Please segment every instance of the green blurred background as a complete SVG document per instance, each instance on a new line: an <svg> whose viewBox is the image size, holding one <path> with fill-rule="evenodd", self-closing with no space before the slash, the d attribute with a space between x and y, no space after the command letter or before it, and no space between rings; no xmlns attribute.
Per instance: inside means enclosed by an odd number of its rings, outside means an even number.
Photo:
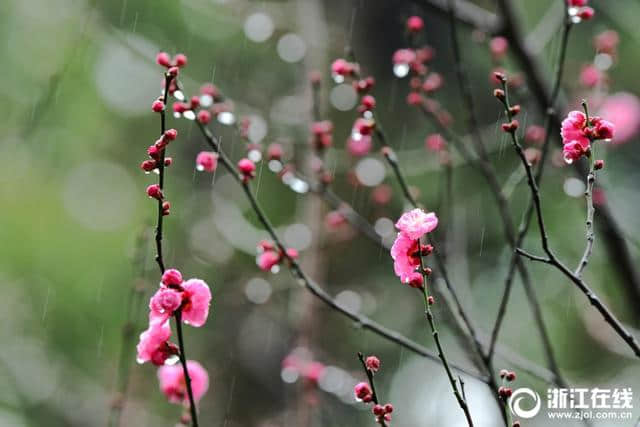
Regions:
<svg viewBox="0 0 640 427"><path fill-rule="evenodd" d="M159 92L162 71L153 61L158 50L188 54L189 63L180 76L188 93L194 93L202 82L215 82L235 103L237 114L253 116L257 142L280 141L306 174L311 98L307 75L313 68L323 71L322 114L335 123L334 147L328 154L328 164L336 171L335 190L391 239L390 224L406 209L395 181L375 151L362 171L377 183L382 179L395 189L391 203L382 207L371 202L371 186L350 184L350 161L343 149L354 117L352 92L335 89L328 72L331 61L352 43L365 74L375 75L380 117L411 183L426 206L441 213L445 177L436 155L424 150L424 137L433 130L417 111L406 106L407 84L393 77L390 56L405 44L403 22L414 13L426 19L426 39L438 52L432 68L445 75L445 87L435 96L454 114L456 132L465 133L462 107L453 72L446 17L413 1L315 0L258 1L232 0L4 0L0 5L0 55L3 65L0 150L0 285L2 291L0 373L0 426L104 426L116 395L123 328L131 308L138 307L133 340L122 361L131 368L122 426L174 426L181 412L159 393L154 366L135 364L135 341L145 325L147 299L159 282L152 236L156 205L147 200L143 189L155 179L138 169L158 131L158 118L148 107ZM193 158L205 145L191 121L168 119L181 134L170 150L176 164L167 170L167 191L173 207L165 228L166 261L189 277L203 277L212 287L214 298L209 322L204 328L186 330L187 354L209 369L211 386L201 403L201 426L374 425L368 410L352 400L353 383L364 379L355 352L376 353L383 361L378 393L395 405L394 426L464 425L441 366L400 349L321 306L284 271L270 275L256 269L255 244L265 235L238 188L221 170L215 177L195 172ZM339 300L431 348L418 296L394 277L390 256L346 225L331 231L324 226L325 206L312 194L295 194L261 165L253 188L287 244L300 249L303 267ZM482 179L454 154L453 205L440 219L439 235L445 236L449 271L463 302L481 331L488 333L494 321L510 255L492 197ZM573 385L587 387L634 387L640 394L640 372L636 361L580 295L560 274L545 265L529 265L562 372ZM640 38L636 24L640 6L634 0L592 1L598 13L594 21L576 26L571 36L564 85L569 102L596 95L578 87L580 66L593 60L592 36L608 28L620 32L621 43L605 92L639 92L635 67L640 63ZM545 211L553 244L570 265L576 263L584 247L584 203L579 182L568 168L551 167L543 187ZM636 135L629 142L598 151L608 164L599 178L636 260L638 255L640 153ZM495 123L501 116L488 79L492 65L485 41L465 29L461 32L466 63L495 165L505 183L519 164ZM520 282L516 282L499 343L507 350L544 366L544 356ZM628 326L638 328L638 312L598 237L586 279ZM559 20L544 16L552 1L516 1L528 29L535 29L542 18L550 28L537 38L540 58L550 67L558 49ZM280 365L290 352L328 365L319 387L286 376ZM478 427L500 423L494 403L485 385L468 378L467 391ZM445 304L435 305L450 360L472 367L468 348L462 347ZM244 154L244 144L227 128L215 123L213 127L234 160ZM517 222L528 198L528 188L520 181L510 199ZM525 89L519 95L525 124L542 122ZM515 386L533 387L545 397L547 384L523 373ZM536 251L539 245L533 229L526 247ZM554 425L540 416L525 425ZM478 5L494 11L493 1L482 1ZM515 368L499 358L495 367ZM507 69L518 71L515 63L506 62ZM632 425L630 421L603 425Z"/></svg>

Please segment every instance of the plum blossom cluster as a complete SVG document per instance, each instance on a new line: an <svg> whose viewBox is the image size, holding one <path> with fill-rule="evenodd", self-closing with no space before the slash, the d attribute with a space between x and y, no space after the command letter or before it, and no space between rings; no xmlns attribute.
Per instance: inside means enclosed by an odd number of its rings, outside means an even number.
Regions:
<svg viewBox="0 0 640 427"><path fill-rule="evenodd" d="M567 0L568 12L571 19L573 23L578 23L592 19L594 17L595 13L594 9L588 6L588 0Z"/></svg>
<svg viewBox="0 0 640 427"><path fill-rule="evenodd" d="M423 284L423 273L419 271L421 263L421 257L430 255L434 248L429 244L423 244L419 241L424 235L433 231L438 226L438 218L434 212L425 213L422 209L417 208L403 214L396 223L395 226L399 231L391 249L391 256L394 261L394 272L400 278L401 282L416 288L422 288ZM424 273L429 274L431 269L426 268Z"/></svg>
<svg viewBox="0 0 640 427"><path fill-rule="evenodd" d="M287 259L296 259L299 255L298 251L294 248L290 248L286 249L286 254L281 251L272 241L263 240L258 243L257 248L258 254L256 258L256 263L261 270L274 273L278 273L280 264Z"/></svg>
<svg viewBox="0 0 640 427"><path fill-rule="evenodd" d="M224 98L217 87L209 82L200 86L199 95L195 95L189 98L188 102L184 100L184 96L181 92L175 97L179 100L174 102L172 106L174 117L179 118L183 117L189 120L196 120L206 126L215 117L220 123L230 125L236 122L233 113L234 107L232 103Z"/></svg>
<svg viewBox="0 0 640 427"><path fill-rule="evenodd" d="M141 334L137 349L138 355L137 359L139 363L150 362L158 366L164 365L169 358L177 355L177 347L169 341L171 334L169 319L178 312L182 322L193 327L200 327L207 321L211 299L211 293L207 283L199 279L191 279L183 281L182 275L177 269L168 269L163 273L159 288L151 298L149 304L149 328Z"/></svg>
<svg viewBox="0 0 640 427"><path fill-rule="evenodd" d="M589 117L584 113L580 111L571 111L566 118L562 121L561 133L563 145L563 154L564 160L568 163L572 163L583 156L591 156L591 142L599 140L611 140L614 136L614 124L599 117Z"/></svg>
<svg viewBox="0 0 640 427"><path fill-rule="evenodd" d="M141 334L137 349L137 359L138 363L150 362L155 365L161 367L158 373L161 389L171 402L189 404L182 365L168 366L175 362L179 354L179 349L177 345L169 341L172 333L170 325L170 318L174 316L185 324L197 327L204 325L208 316L211 299L211 293L209 287L202 279L190 279L184 282L180 271L173 269L168 269L163 274L159 288L151 298L149 304L149 327ZM192 390L196 401L205 393L208 387L208 376L205 370L195 361L188 361L187 366L191 381Z"/></svg>
<svg viewBox="0 0 640 427"><path fill-rule="evenodd" d="M176 54L173 58L166 52L159 52L156 56L156 63L166 68L168 73L174 77L178 75L180 69L187 65L187 56L181 53ZM174 78L169 81L168 93L172 95L179 93L177 82ZM167 84L167 80L163 80L163 90ZM161 106L164 110L164 105L162 102Z"/></svg>
<svg viewBox="0 0 640 427"><path fill-rule="evenodd" d="M423 43L420 47L414 47L402 48L395 51L392 57L393 71L394 75L399 78L409 77L409 92L406 99L408 105L422 108L432 113L443 126L449 126L453 119L451 115L433 96L444 84L444 79L442 75L430 69L429 64L434 58L436 53L434 48ZM418 46L418 39L424 27L424 20L417 16L410 16L407 21L407 30L413 45ZM443 145L437 149L443 149Z"/></svg>
<svg viewBox="0 0 640 427"><path fill-rule="evenodd" d="M158 170L161 164L165 167L170 166L173 162L173 158L165 156L165 150L169 143L175 140L178 134L175 129L167 129L164 133L154 144L148 147L147 152L149 159L143 161L140 165L141 169L148 173ZM152 184L147 187L146 192L149 197L162 202L162 209L163 215L169 215L170 211L170 202L166 200L162 189L159 184Z"/></svg>
<svg viewBox="0 0 640 427"><path fill-rule="evenodd" d="M358 64L346 61L345 59L339 58L334 61L331 67L333 78L338 84L350 78L352 85L359 97L359 104L357 109L358 115L352 126L352 129L346 143L347 152L354 157L361 157L365 156L371 152L373 146L372 139L372 134L375 128L374 112L376 105L376 99L370 93L375 85L375 79L371 76L362 77L360 74L360 68Z"/></svg>
<svg viewBox="0 0 640 427"><path fill-rule="evenodd" d="M364 361L364 366L370 382L360 382L354 386L354 394L357 401L360 401L366 404L373 402L372 411L377 423L383 425L387 422L391 422L391 414L394 409L392 403L387 403L383 405L379 403L378 399L372 387L373 382L373 378L380 368L381 363L378 357L374 356L368 356Z"/></svg>
<svg viewBox="0 0 640 427"><path fill-rule="evenodd" d="M512 388L507 385L516 380L516 373L505 369L501 369L499 373L499 377L501 378L502 384L497 390L499 399L504 402L505 406L505 411L511 411L507 408L509 399L512 396L513 392ZM511 422L511 427L520 427L520 422L516 420L512 424Z"/></svg>

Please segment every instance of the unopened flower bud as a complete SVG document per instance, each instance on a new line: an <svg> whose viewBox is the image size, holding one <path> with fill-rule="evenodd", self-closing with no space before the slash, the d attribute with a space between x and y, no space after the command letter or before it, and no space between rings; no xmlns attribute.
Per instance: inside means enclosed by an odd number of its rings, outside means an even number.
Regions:
<svg viewBox="0 0 640 427"><path fill-rule="evenodd" d="M163 111L164 109L164 103L160 100L155 100L152 104L152 111L158 113Z"/></svg>
<svg viewBox="0 0 640 427"><path fill-rule="evenodd" d="M154 199L161 200L163 197L163 193L158 184L152 184L147 187L146 192L149 197Z"/></svg>
<svg viewBox="0 0 640 427"><path fill-rule="evenodd" d="M170 56L165 52L159 52L156 56L156 63L160 65L165 67L169 67L170 65Z"/></svg>
<svg viewBox="0 0 640 427"><path fill-rule="evenodd" d="M176 269L167 269L163 274L161 279L162 283L166 286L173 286L180 285L183 281L182 274Z"/></svg>
<svg viewBox="0 0 640 427"><path fill-rule="evenodd" d="M197 115L197 121L204 125L208 124L211 120L211 113L207 110L200 110Z"/></svg>
<svg viewBox="0 0 640 427"><path fill-rule="evenodd" d="M380 367L381 363L379 359L375 356L368 356L365 360L365 364L367 368L368 369L373 372L377 372Z"/></svg>
<svg viewBox="0 0 640 427"><path fill-rule="evenodd" d="M181 68L185 66L187 63L187 59L186 55L179 53L174 58L174 63L177 67Z"/></svg>

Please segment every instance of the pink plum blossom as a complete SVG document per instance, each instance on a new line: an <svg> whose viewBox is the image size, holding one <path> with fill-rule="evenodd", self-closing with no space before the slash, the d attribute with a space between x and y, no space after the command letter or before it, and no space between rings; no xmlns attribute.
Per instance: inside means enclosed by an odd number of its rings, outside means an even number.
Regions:
<svg viewBox="0 0 640 427"><path fill-rule="evenodd" d="M149 303L150 317L153 321L162 322L166 321L169 317L173 315L175 310L179 308L182 303L182 299L183 297L181 292L170 288L160 288L151 298Z"/></svg>
<svg viewBox="0 0 640 427"><path fill-rule="evenodd" d="M268 250L263 252L258 255L257 262L258 267L262 270L268 272L272 270L275 265L279 264L281 257L278 252L272 250Z"/></svg>
<svg viewBox="0 0 640 427"><path fill-rule="evenodd" d="M137 359L138 363L151 362L156 365L163 365L165 361L172 353L172 346L167 342L171 335L171 331L168 320L162 323L156 322L150 322L149 328L140 335L140 340L137 346Z"/></svg>
<svg viewBox="0 0 640 427"><path fill-rule="evenodd" d="M186 324L196 327L202 326L207 320L211 298L211 293L208 285L203 280L197 279L190 279L182 284L183 290L182 321Z"/></svg>
<svg viewBox="0 0 640 427"><path fill-rule="evenodd" d="M413 240L417 240L425 234L434 230L438 224L438 219L434 212L426 213L421 208L417 208L405 213L404 213L396 223L395 226L400 232L402 234Z"/></svg>
<svg viewBox="0 0 640 427"><path fill-rule="evenodd" d="M213 172L216 170L218 161L218 155L214 152L201 151L196 158L196 168L200 171Z"/></svg>
<svg viewBox="0 0 640 427"><path fill-rule="evenodd" d="M571 111L566 118L562 121L561 134L563 141L563 145L574 141L580 143L586 149L589 145L589 138L585 135L584 130L586 123L586 117L584 113L579 111Z"/></svg>
<svg viewBox="0 0 640 427"><path fill-rule="evenodd" d="M189 405L189 400L183 368L181 364L174 365L166 365L159 368L158 373L158 377L160 388L170 402L175 403ZM197 362L189 359L186 363L188 372L191 382L191 387L195 402L199 401L209 388L209 377L207 371Z"/></svg>
<svg viewBox="0 0 640 427"><path fill-rule="evenodd" d="M394 273L400 278L403 283L409 283L413 279L416 268L420 265L419 258L411 256L417 249L417 241L409 237L402 233L398 233L397 237L391 249L391 256L394 261Z"/></svg>

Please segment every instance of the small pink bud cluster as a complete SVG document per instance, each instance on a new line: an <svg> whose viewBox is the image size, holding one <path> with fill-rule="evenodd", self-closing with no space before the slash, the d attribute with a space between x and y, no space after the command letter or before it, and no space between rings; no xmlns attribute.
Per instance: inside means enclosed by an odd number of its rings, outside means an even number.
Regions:
<svg viewBox="0 0 640 427"><path fill-rule="evenodd" d="M140 335L140 341L137 347L139 364L149 361L156 365L163 365L168 357L176 354L177 347L168 341L171 334L169 319L180 309L181 320L186 324L196 327L202 326L207 320L211 298L211 293L207 284L199 279L191 279L183 281L181 272L174 269L168 269L163 273L159 289L151 298L149 304L149 328Z"/></svg>
<svg viewBox="0 0 640 427"><path fill-rule="evenodd" d="M295 260L299 255L298 251L293 248L287 248L284 254L272 241L263 240L258 243L257 249L258 253L256 263L261 270L269 272L274 272L274 267L278 266L285 260Z"/></svg>
<svg viewBox="0 0 640 427"><path fill-rule="evenodd" d="M382 421L389 422L391 421L391 414L393 411L393 405L389 403L382 405L374 401L375 396L373 395L373 391L369 383L365 382L360 382L354 386L354 393L356 400L366 403L373 402L372 412L374 415L378 423L382 424ZM365 360L365 367L371 377L379 370L381 363L377 356L368 356Z"/></svg>
<svg viewBox="0 0 640 427"><path fill-rule="evenodd" d="M213 172L216 170L219 156L216 152L203 151L197 154L196 161L196 169L199 171L209 172Z"/></svg>
<svg viewBox="0 0 640 427"><path fill-rule="evenodd" d="M498 394L502 399L507 400L512 394L512 389L504 384L508 382L512 382L516 380L516 376L515 372L502 369L499 374L500 378L502 379L503 385L498 388Z"/></svg>
<svg viewBox="0 0 640 427"><path fill-rule="evenodd" d="M391 256L394 261L394 272L400 278L401 282L416 288L422 288L423 284L423 274L428 275L432 272L427 266L423 272L417 271L421 264L421 257L427 256L433 252L433 246L421 244L420 241L421 237L435 229L438 224L438 219L435 213L426 213L422 210L417 208L403 214L395 225L399 231L391 249Z"/></svg>
<svg viewBox="0 0 640 427"><path fill-rule="evenodd" d="M450 125L452 120L450 113L443 108L439 103L430 97L444 85L444 77L436 72L430 72L428 64L435 56L435 50L427 44L419 48L403 48L394 52L392 59L394 73L399 79L409 75L409 92L406 99L408 105L422 108L435 115L444 126ZM407 29L413 36L423 30L424 24L421 18L412 15L407 22Z"/></svg>
<svg viewBox="0 0 640 427"><path fill-rule="evenodd" d="M169 129L152 145L147 148L147 153L150 158L144 161L140 164L141 169L148 173L160 167L161 163L165 168L171 165L174 160L170 157L164 157L164 152L169 143L177 138L177 131L174 129ZM149 197L161 201L164 199L164 194L159 184L152 184L147 187L146 192ZM168 201L164 201L162 206L163 214L168 216L170 212L170 204Z"/></svg>
<svg viewBox="0 0 640 427"><path fill-rule="evenodd" d="M350 62L342 58L340 58L335 60L331 65L331 72L333 77L336 81L341 83L345 78L350 77L356 76L359 72L359 67L357 63Z"/></svg>
<svg viewBox="0 0 640 427"><path fill-rule="evenodd" d="M177 83L175 77L177 77L179 73L179 70L187 65L187 59L186 55L180 53L175 55L172 59L168 53L164 52L159 52L156 56L156 63L166 68L167 68L167 75L171 77L169 88L164 88L167 89L169 94L173 94L177 89ZM163 83L166 83L166 79Z"/></svg>
<svg viewBox="0 0 640 427"><path fill-rule="evenodd" d="M567 0L567 4L570 17L577 18L572 22L577 23L583 20L586 21L591 19L595 14L595 10L587 5L589 0Z"/></svg>
<svg viewBox="0 0 640 427"><path fill-rule="evenodd" d="M591 152L591 142L598 140L609 140L613 138L615 130L614 124L599 117L591 117L587 120L586 116L583 112L577 111L571 111L562 123L561 129L561 133L563 144L563 155L564 159L567 163L571 163L583 156L589 156Z"/></svg>
<svg viewBox="0 0 640 427"><path fill-rule="evenodd" d="M255 177L255 173L256 167L255 163L247 158L243 158L238 161L237 166L238 170L240 173L244 182L248 182L250 180Z"/></svg>
<svg viewBox="0 0 640 427"><path fill-rule="evenodd" d="M212 84L208 83L201 86L199 95L192 96L187 102L180 101L174 102L172 107L175 117L179 117L183 116L191 120L195 119L200 123L204 125L208 124L213 118L218 116L221 112L229 112L233 110L233 105L229 102L225 102L223 97L217 87Z"/></svg>

